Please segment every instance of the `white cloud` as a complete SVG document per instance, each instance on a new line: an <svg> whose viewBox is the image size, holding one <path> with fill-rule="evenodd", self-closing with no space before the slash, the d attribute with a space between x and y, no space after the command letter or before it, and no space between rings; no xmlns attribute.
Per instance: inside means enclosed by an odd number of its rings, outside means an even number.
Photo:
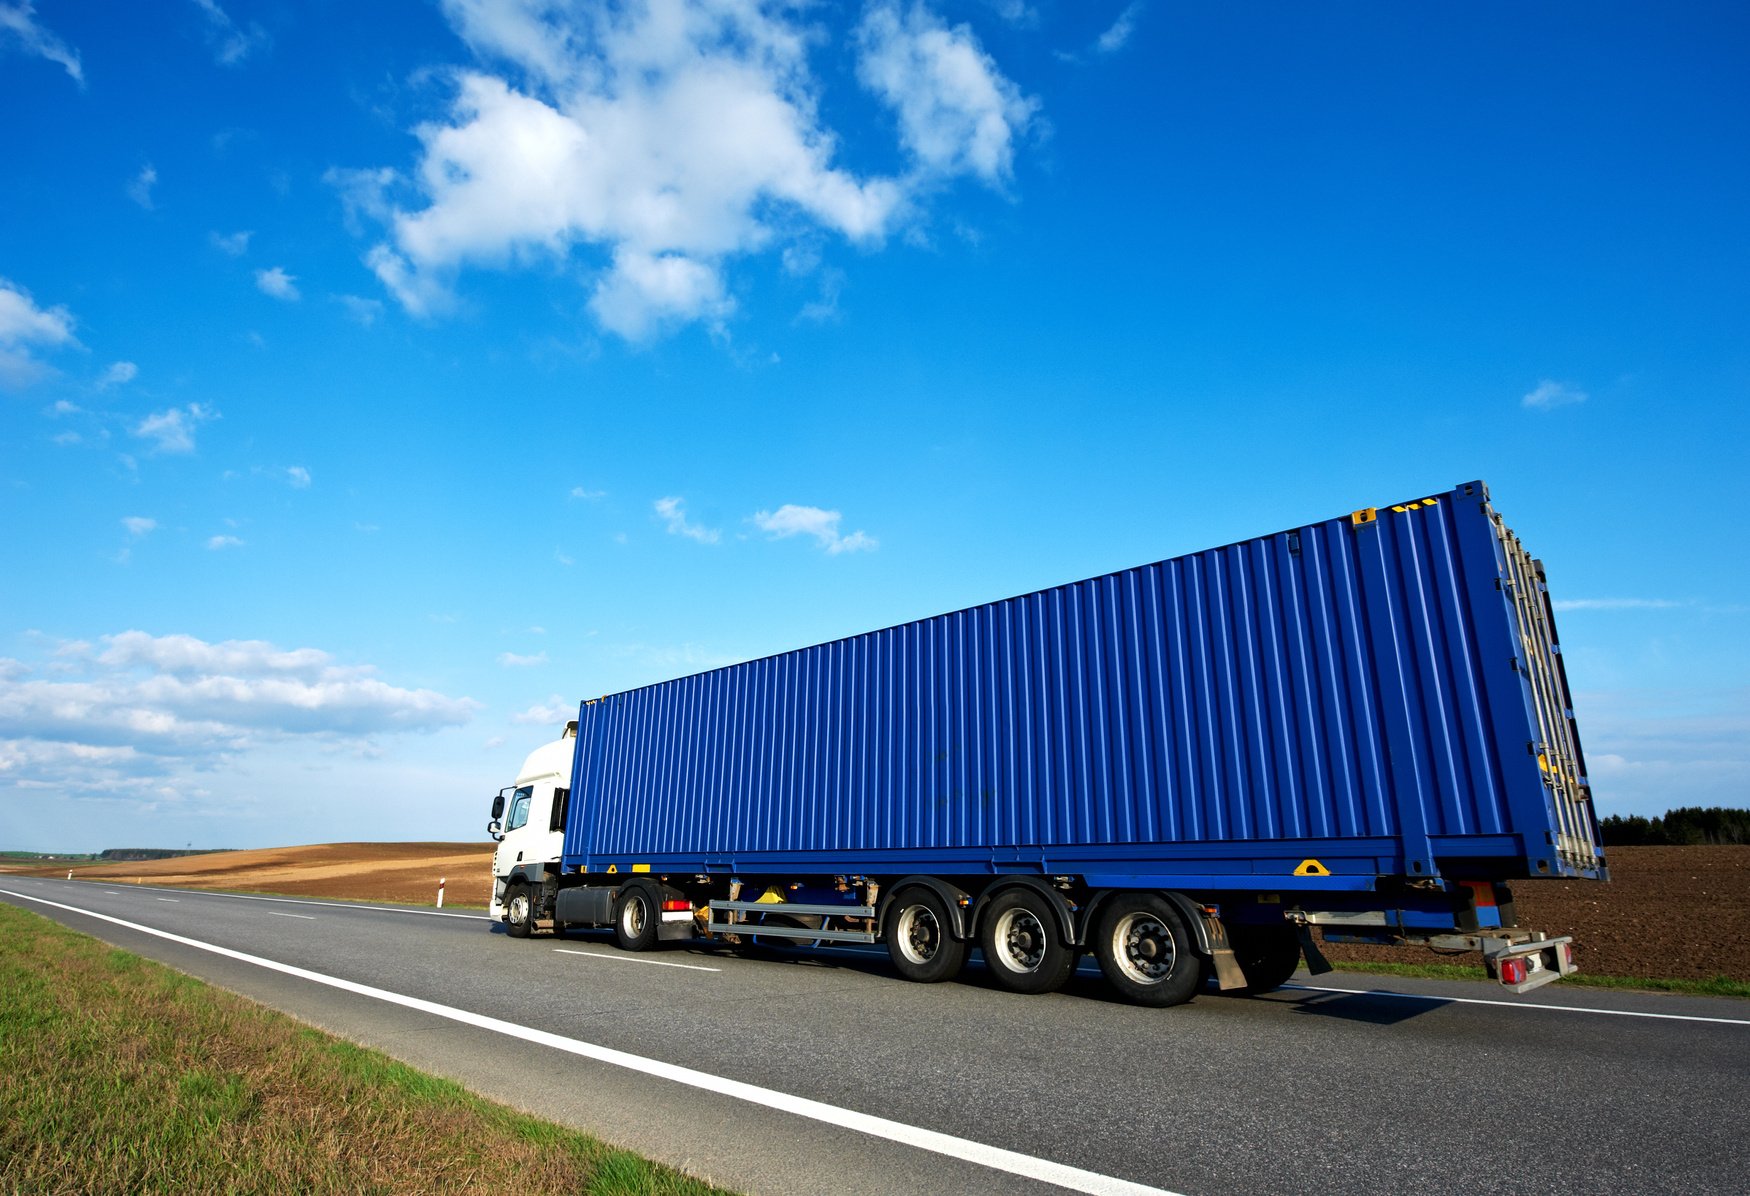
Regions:
<svg viewBox="0 0 1750 1196"><path fill-rule="evenodd" d="M240 257L247 253L250 241L253 235L253 230L245 230L227 234L221 234L215 231L209 233L209 242L222 253L232 257Z"/></svg>
<svg viewBox="0 0 1750 1196"><path fill-rule="evenodd" d="M1688 605L1675 600L1623 598L1605 598L1601 599L1582 599L1552 600L1552 606L1557 612L1586 610L1603 611L1628 610L1671 609Z"/></svg>
<svg viewBox="0 0 1750 1196"><path fill-rule="evenodd" d="M123 517L121 522L130 535L137 538L144 536L156 529L158 525L156 520L149 517L135 516Z"/></svg>
<svg viewBox="0 0 1750 1196"><path fill-rule="evenodd" d="M13 45L27 54L43 58L62 66L73 80L83 88L84 80L79 54L60 38L37 21L32 0L13 0L9 3L0 3L0 45Z"/></svg>
<svg viewBox="0 0 1750 1196"><path fill-rule="evenodd" d="M64 306L42 309L37 306L28 291L4 278L0 278L0 388L23 389L48 374L51 370L35 356L40 348L79 347L73 333L74 318Z"/></svg>
<svg viewBox="0 0 1750 1196"><path fill-rule="evenodd" d="M220 551L244 546L245 542L236 536L225 534L218 534L210 537L206 542L206 548L210 551Z"/></svg>
<svg viewBox="0 0 1750 1196"><path fill-rule="evenodd" d="M1541 381L1536 388L1522 397L1522 405L1528 409L1545 410L1557 407L1582 403L1589 397L1584 391L1570 385L1546 379Z"/></svg>
<svg viewBox="0 0 1750 1196"><path fill-rule="evenodd" d="M718 543L721 532L691 522L686 518L683 499L671 496L656 500L653 506L654 511L664 522L669 533L690 538L702 543Z"/></svg>
<svg viewBox="0 0 1750 1196"><path fill-rule="evenodd" d="M773 512L759 511L751 517L754 524L775 540L800 535L812 536L828 553L835 554L851 551L870 551L878 547L878 541L859 530L846 535L840 534L841 512L786 503Z"/></svg>
<svg viewBox="0 0 1750 1196"><path fill-rule="evenodd" d="M127 185L126 192L130 199L143 208L150 210L154 208L152 189L159 178L154 167L148 163L141 170Z"/></svg>
<svg viewBox="0 0 1750 1196"><path fill-rule="evenodd" d="M498 665L509 668L517 668L536 667L548 663L548 658L545 650L533 655L520 655L508 652L501 653L497 658Z"/></svg>
<svg viewBox="0 0 1750 1196"><path fill-rule="evenodd" d="M1095 42L1094 49L1100 54L1111 54L1122 48L1130 39L1143 6L1141 0L1137 0L1127 6L1115 21Z"/></svg>
<svg viewBox="0 0 1750 1196"><path fill-rule="evenodd" d="M97 386L100 390L107 389L113 386L124 385L134 380L138 374L137 364L129 361L118 361L110 365L98 381Z"/></svg>
<svg viewBox="0 0 1750 1196"><path fill-rule="evenodd" d="M664 328L701 319L717 325L733 310L733 302L724 295L722 280L716 268L681 254L651 255L621 248L615 254L612 267L592 297L588 306L602 326L630 341L645 341Z"/></svg>
<svg viewBox="0 0 1750 1196"><path fill-rule="evenodd" d="M86 644L63 645L49 665L0 668L0 776L10 785L75 793L128 794L143 780L218 767L245 750L264 743L310 738L360 747L373 735L434 730L467 722L478 704L427 690L398 688L379 680L370 666L340 666L318 649L281 650L263 641L205 642L190 636L158 637L131 631L104 638L105 649L94 654Z"/></svg>
<svg viewBox="0 0 1750 1196"><path fill-rule="evenodd" d="M986 5L1005 21L1018 27L1029 28L1038 24L1039 16L1037 8L1026 0L985 0Z"/></svg>
<svg viewBox="0 0 1750 1196"><path fill-rule="evenodd" d="M1026 128L1039 106L1003 75L966 24L950 28L921 3L904 10L890 0L870 5L859 28L859 78L897 113L903 143L927 171L942 176L971 173L995 185L1010 175L1015 137Z"/></svg>
<svg viewBox="0 0 1750 1196"><path fill-rule="evenodd" d="M343 306L351 319L363 327L370 328L381 315L384 309L383 303L379 300L348 294L334 296Z"/></svg>
<svg viewBox="0 0 1750 1196"><path fill-rule="evenodd" d="M1556 612L1575 611L1607 611L1688 610L1710 615L1737 615L1750 612L1750 608L1740 604L1721 604L1687 600L1634 598L1552 599L1552 607Z"/></svg>
<svg viewBox="0 0 1750 1196"><path fill-rule="evenodd" d="M562 724L576 717L578 713L579 703L567 700L554 693L545 704L534 705L522 712L511 716L511 722L521 725L541 725Z"/></svg>
<svg viewBox="0 0 1750 1196"><path fill-rule="evenodd" d="M1010 172L1013 138L1036 108L997 69L965 25L949 29L920 6L875 5L859 33L866 83L897 109L915 169L901 177L860 177L836 163L839 139L821 121L821 97L807 55L823 39L804 9L734 0L576 6L541 0L444 0L446 17L484 66L455 73L455 94L447 117L415 128L421 146L414 170L331 170L326 178L341 192L350 225L365 217L387 230L364 260L408 312L425 316L448 308L455 277L463 267L512 268L537 260L563 260L581 245L607 264L595 275L589 309L603 327L631 341L645 340L690 322L721 323L735 308L723 275L728 260L824 230L865 245L879 242L934 180L967 172L994 184Z"/></svg>
<svg viewBox="0 0 1750 1196"><path fill-rule="evenodd" d="M0 344L19 344L34 343L54 346L77 343L72 336L73 317L63 305L45 310L38 308L26 290L0 277Z"/></svg>
<svg viewBox="0 0 1750 1196"><path fill-rule="evenodd" d="M257 288L271 297L284 301L297 301L301 294L295 284L296 278L285 271L282 267L276 266L270 268L254 271Z"/></svg>
<svg viewBox="0 0 1750 1196"><path fill-rule="evenodd" d="M606 496L606 490L591 490L581 486L575 486L570 492L570 498L588 501L598 500Z"/></svg>
<svg viewBox="0 0 1750 1196"><path fill-rule="evenodd" d="M309 470L302 466L292 466L284 469L283 473L287 481L294 489L306 489L310 487L312 480Z"/></svg>
<svg viewBox="0 0 1750 1196"><path fill-rule="evenodd" d="M151 440L155 452L167 454L191 453L195 450L194 430L199 425L217 418L219 413L200 403L192 403L182 408L172 408L148 415L131 432L135 437Z"/></svg>
<svg viewBox="0 0 1750 1196"><path fill-rule="evenodd" d="M1697 687L1678 692L1640 691L1584 692L1575 695L1579 729L1584 739L1590 779L1602 813L1659 814L1675 805L1742 807L1744 794L1750 791L1750 690Z"/></svg>
<svg viewBox="0 0 1750 1196"><path fill-rule="evenodd" d="M246 28L238 26L215 0L192 0L206 18L207 37L217 62L226 66L237 66L254 51L267 45L269 41L268 35L258 23L250 22Z"/></svg>

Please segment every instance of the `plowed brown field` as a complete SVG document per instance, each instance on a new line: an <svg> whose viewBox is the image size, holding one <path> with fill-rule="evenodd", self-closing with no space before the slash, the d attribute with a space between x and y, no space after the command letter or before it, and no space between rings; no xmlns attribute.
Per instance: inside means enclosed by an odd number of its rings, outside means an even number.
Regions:
<svg viewBox="0 0 1750 1196"><path fill-rule="evenodd" d="M1513 883L1519 923L1532 928L1575 937L1581 971L1602 975L1690 979L1726 978L1750 982L1750 846L1606 848L1610 883L1540 880ZM1386 948L1331 944L1323 949L1331 961L1478 963L1479 955L1443 956L1424 948Z"/></svg>
<svg viewBox="0 0 1750 1196"><path fill-rule="evenodd" d="M77 878L179 887L279 893L288 895L427 904L434 904L440 879L446 880L445 903L485 906L490 898L492 844L455 843L344 843L215 853L159 860L75 866ZM26 875L65 876L67 868L42 867L9 869Z"/></svg>
<svg viewBox="0 0 1750 1196"><path fill-rule="evenodd" d="M1612 882L1522 881L1513 885L1521 924L1576 938L1582 971L1603 975L1703 979L1721 976L1750 983L1750 846L1608 849ZM75 874L82 878L184 887L282 893L290 895L433 904L439 878L447 878L446 904L486 905L490 895L491 845L459 843L351 843L240 851L163 860L79 866ZM1478 963L1477 955L1444 956L1423 948L1385 948L1330 944L1324 950L1333 961ZM34 875L65 875L65 866L4 869Z"/></svg>

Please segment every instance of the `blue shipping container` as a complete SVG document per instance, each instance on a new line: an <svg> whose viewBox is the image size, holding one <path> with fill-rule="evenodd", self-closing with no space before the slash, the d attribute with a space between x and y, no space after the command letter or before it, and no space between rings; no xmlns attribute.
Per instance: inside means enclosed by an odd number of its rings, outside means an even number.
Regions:
<svg viewBox="0 0 1750 1196"><path fill-rule="evenodd" d="M584 702L563 848L566 870L731 874L1080 875L1093 885L1216 890L1373 889L1379 876L1604 876L1603 861L1543 575L1473 481L1440 494Z"/></svg>

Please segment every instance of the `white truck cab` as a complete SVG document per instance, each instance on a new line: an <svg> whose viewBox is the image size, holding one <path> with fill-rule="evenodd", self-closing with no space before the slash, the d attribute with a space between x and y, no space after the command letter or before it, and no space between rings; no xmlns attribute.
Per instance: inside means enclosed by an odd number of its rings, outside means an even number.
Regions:
<svg viewBox="0 0 1750 1196"><path fill-rule="evenodd" d="M506 889L516 876L542 877L549 868L556 874L563 847L563 837L577 728L576 721L571 721L558 741L542 745L529 755L512 785L501 790L494 802L488 831L498 842L493 861L494 886L489 914L496 919L504 917Z"/></svg>

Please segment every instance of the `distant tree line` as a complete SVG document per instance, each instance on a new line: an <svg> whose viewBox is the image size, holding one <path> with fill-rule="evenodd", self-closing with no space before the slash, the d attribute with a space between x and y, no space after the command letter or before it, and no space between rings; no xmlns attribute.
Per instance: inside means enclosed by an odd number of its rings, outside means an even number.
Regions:
<svg viewBox="0 0 1750 1196"><path fill-rule="evenodd" d="M104 849L97 858L106 861L136 861L164 859L203 854L209 854L218 849Z"/></svg>
<svg viewBox="0 0 1750 1196"><path fill-rule="evenodd" d="M1603 843L1607 846L1661 846L1750 844L1750 810L1715 807L1682 807L1652 818L1612 815L1603 819L1600 827Z"/></svg>

